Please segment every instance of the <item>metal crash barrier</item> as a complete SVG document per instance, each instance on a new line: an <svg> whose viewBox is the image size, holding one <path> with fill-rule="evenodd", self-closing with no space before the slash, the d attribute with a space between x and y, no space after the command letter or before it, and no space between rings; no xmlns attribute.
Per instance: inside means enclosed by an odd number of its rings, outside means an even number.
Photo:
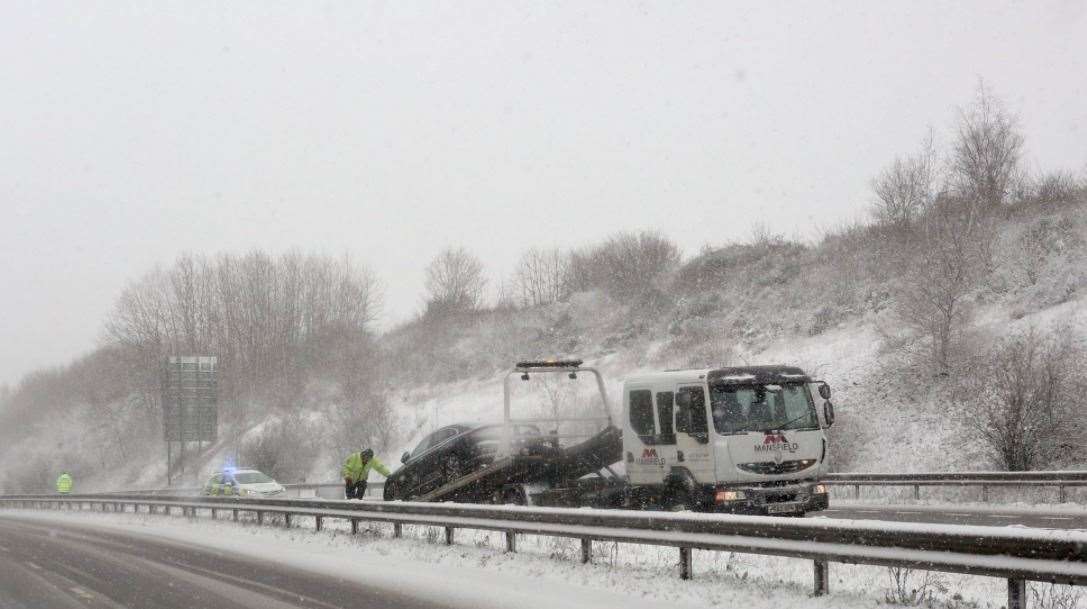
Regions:
<svg viewBox="0 0 1087 609"><path fill-rule="evenodd" d="M315 530L321 530L326 519L340 519L350 522L353 533L361 522L392 523L394 537L401 536L404 524L444 528L445 543L453 544L457 528L505 532L507 552L516 552L516 536L525 534L580 539L582 563L590 563L595 540L678 548L678 575L685 580L693 577L693 550L725 551L813 560L814 595L828 593L830 563L843 563L897 567L996 577L1008 580L1008 609L1026 608L1025 581L1036 581L1087 586L1087 532L1013 528L824 519L812 520L710 514L429 503L287 499L260 499L122 494L96 495L0 495L0 506L8 508L78 510L172 514L175 510L192 519L203 513L219 519L221 512L229 512L237 522L240 513L253 513L258 524L274 516L288 526L299 517L314 518Z"/></svg>

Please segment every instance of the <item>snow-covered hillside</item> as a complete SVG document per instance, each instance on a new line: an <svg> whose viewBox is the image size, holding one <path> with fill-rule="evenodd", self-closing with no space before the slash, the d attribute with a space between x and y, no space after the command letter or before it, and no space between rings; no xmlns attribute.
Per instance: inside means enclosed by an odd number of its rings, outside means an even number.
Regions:
<svg viewBox="0 0 1087 609"><path fill-rule="evenodd" d="M503 377L517 360L575 356L603 372L614 408L624 377L671 368L767 364L795 364L834 386L838 420L832 431L832 464L839 471L938 471L999 468L959 408L962 377L972 373L965 364L951 375L935 373L925 347L929 339L903 321L899 301L911 291L909 245L890 246L880 227L859 227L830 234L818 244L800 244L773 237L755 243L708 248L664 277L657 277L639 297L625 300L604 288L579 290L557 302L527 307L502 306L446 316L425 316L363 343L365 361L329 352L328 363L312 362L309 379L282 388L258 386L268 397L225 404L217 442L189 459L189 484L234 460L258 457L284 481L335 481L343 455L367 442L392 466L427 433L452 422L491 422L501 418ZM19 466L1 459L0 486L48 485L57 468L77 464L77 484L84 490L160 486L165 478L163 446L153 398L158 386L134 385L142 393L122 394L134 355L119 347L69 368L37 377L19 430L0 451L19 455ZM1023 208L997 220L986 266L976 269L957 315L956 356L964 364L991 351L1002 339L1031 329L1082 344L1087 336L1087 201ZM576 381L513 383L517 408L540 414L583 411L595 389L586 376ZM362 372L369 376L348 401L342 388ZM1079 468L1078 453L1052 466ZM56 425L54 414L36 415L34 409L63 414L65 425Z"/></svg>

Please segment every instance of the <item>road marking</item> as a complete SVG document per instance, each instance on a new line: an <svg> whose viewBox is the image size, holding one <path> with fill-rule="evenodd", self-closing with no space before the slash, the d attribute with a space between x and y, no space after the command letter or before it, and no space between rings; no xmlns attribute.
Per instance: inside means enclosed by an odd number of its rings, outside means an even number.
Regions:
<svg viewBox="0 0 1087 609"><path fill-rule="evenodd" d="M1017 515L1012 515L994 514L990 514L988 515L994 518L1010 519L1018 517Z"/></svg>
<svg viewBox="0 0 1087 609"><path fill-rule="evenodd" d="M31 568L35 570L44 570L40 566L31 561L27 561L25 564Z"/></svg>
<svg viewBox="0 0 1087 609"><path fill-rule="evenodd" d="M881 513L880 511L874 510L858 510L858 513L869 514L877 514Z"/></svg>
<svg viewBox="0 0 1087 609"><path fill-rule="evenodd" d="M1070 517L1039 517L1043 520L1050 520L1063 521L1072 520L1072 518Z"/></svg>
<svg viewBox="0 0 1087 609"><path fill-rule="evenodd" d="M946 513L944 514L949 516L964 517L968 517L976 515L977 514L961 513Z"/></svg>
<svg viewBox="0 0 1087 609"><path fill-rule="evenodd" d="M918 514L922 514L922 512L918 511L896 511L895 514L905 515Z"/></svg>
<svg viewBox="0 0 1087 609"><path fill-rule="evenodd" d="M77 586L69 588L71 591L77 595L85 599L90 600L95 598L92 593Z"/></svg>

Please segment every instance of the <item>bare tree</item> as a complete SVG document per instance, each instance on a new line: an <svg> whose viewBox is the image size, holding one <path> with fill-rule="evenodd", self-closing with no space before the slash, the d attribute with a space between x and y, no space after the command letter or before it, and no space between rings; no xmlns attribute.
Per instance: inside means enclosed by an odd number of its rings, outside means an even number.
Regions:
<svg viewBox="0 0 1087 609"><path fill-rule="evenodd" d="M644 231L639 233L624 232L614 235L592 253L591 262L598 267L597 284L619 300L636 301L650 294L658 285L663 276L677 268L681 259L678 246L656 231Z"/></svg>
<svg viewBox="0 0 1087 609"><path fill-rule="evenodd" d="M1085 420L1079 412L1079 401L1087 384L1084 369L1084 352L1069 339L1070 332L1045 336L1031 329L1004 341L990 352L977 374L967 378L965 397L966 422L974 429L1001 466L1011 471L1023 471L1052 464L1062 454L1076 460L1076 452L1083 449Z"/></svg>
<svg viewBox="0 0 1087 609"><path fill-rule="evenodd" d="M182 353L207 353L219 355L221 366L232 373L225 375L221 390L231 401L246 396L284 407L297 404L308 379L335 380L342 393L338 398L349 401L365 392L375 348L370 327L380 307L380 287L369 271L346 258L335 259L291 253L275 258L258 251L239 257L225 255L212 260L184 255L169 269L155 271L126 288L110 317L106 330L111 341L143 353L144 376L156 377L158 363L167 355Z"/></svg>
<svg viewBox="0 0 1087 609"><path fill-rule="evenodd" d="M450 313L476 310L481 304L486 280L484 276L482 261L462 247L450 247L438 254L425 270L425 287L428 293L428 313Z"/></svg>
<svg viewBox="0 0 1087 609"><path fill-rule="evenodd" d="M318 444L313 441L319 435L319 431L305 417L295 414L285 418L268 422L257 435L246 439L240 450L240 458L247 466L256 468L281 481L292 483L302 481L307 474L310 466L316 461L319 454Z"/></svg>
<svg viewBox="0 0 1087 609"><path fill-rule="evenodd" d="M1071 201L1087 192L1087 182L1081 182L1073 173L1066 171L1056 171L1041 176L1034 185L1033 196L1035 202L1042 204L1051 204Z"/></svg>
<svg viewBox="0 0 1087 609"><path fill-rule="evenodd" d="M519 261L514 274L514 281L523 306L537 306L557 302L565 299L570 294L569 265L569 256L556 249L543 250L532 248L524 253Z"/></svg>
<svg viewBox="0 0 1087 609"><path fill-rule="evenodd" d="M979 82L975 100L970 108L960 109L955 142L951 159L951 167L959 196L964 198L978 201L988 209L994 209L1003 204L1018 175L1024 139L1019 130L1018 121L1005 111L1000 101L988 90L983 82Z"/></svg>
<svg viewBox="0 0 1087 609"><path fill-rule="evenodd" d="M872 211L878 222L893 228L898 235L905 235L914 227L935 197L938 180L938 160L931 131L923 142L921 151L914 155L903 158L898 158L871 183L875 198L872 205Z"/></svg>
<svg viewBox="0 0 1087 609"><path fill-rule="evenodd" d="M380 453L390 447L391 440L396 430L395 419L392 407L380 392L366 394L357 407L333 407L328 410L327 418L329 422L325 439L337 455L345 456L351 452L366 448L371 448Z"/></svg>
<svg viewBox="0 0 1087 609"><path fill-rule="evenodd" d="M518 290L515 279L511 280L501 280L493 286L493 297L494 309L497 311L510 311L515 310L518 306L518 300L516 293Z"/></svg>
<svg viewBox="0 0 1087 609"><path fill-rule="evenodd" d="M904 322L929 341L931 361L937 373L948 374L952 368L954 347L968 318L966 297L988 270L994 233L993 225L989 215L982 212L979 205L950 198L941 198L936 201L921 225L916 246L902 259L905 269L896 291L897 311Z"/></svg>

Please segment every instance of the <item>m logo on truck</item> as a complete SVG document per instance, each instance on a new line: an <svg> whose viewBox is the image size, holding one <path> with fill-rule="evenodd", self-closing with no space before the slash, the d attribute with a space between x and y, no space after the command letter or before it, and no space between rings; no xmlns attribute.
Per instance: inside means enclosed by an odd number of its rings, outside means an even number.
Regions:
<svg viewBox="0 0 1087 609"><path fill-rule="evenodd" d="M637 461L642 465L653 465L664 466L664 459L658 456L656 448L643 448L643 452L641 458Z"/></svg>
<svg viewBox="0 0 1087 609"><path fill-rule="evenodd" d="M755 444L755 452L779 452L784 451L792 453L799 449L799 444L795 442L790 442L783 433L767 433L762 444Z"/></svg>

